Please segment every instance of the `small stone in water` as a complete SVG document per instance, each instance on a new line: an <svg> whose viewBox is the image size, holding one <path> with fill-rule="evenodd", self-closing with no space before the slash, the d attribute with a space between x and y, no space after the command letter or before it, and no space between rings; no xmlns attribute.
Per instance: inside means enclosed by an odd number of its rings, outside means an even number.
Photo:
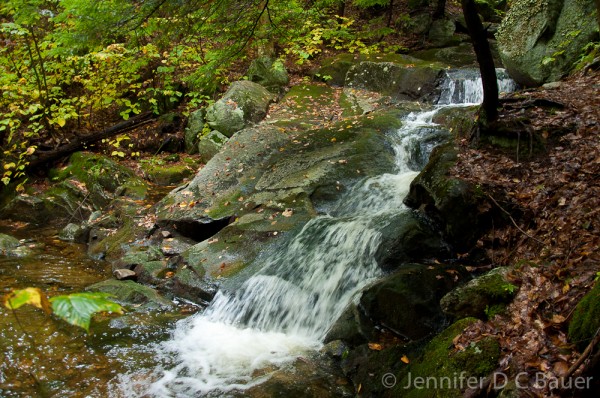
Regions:
<svg viewBox="0 0 600 398"><path fill-rule="evenodd" d="M136 273L134 271L127 269L118 269L113 272L113 274L117 280L121 280L128 279L132 279L136 277Z"/></svg>

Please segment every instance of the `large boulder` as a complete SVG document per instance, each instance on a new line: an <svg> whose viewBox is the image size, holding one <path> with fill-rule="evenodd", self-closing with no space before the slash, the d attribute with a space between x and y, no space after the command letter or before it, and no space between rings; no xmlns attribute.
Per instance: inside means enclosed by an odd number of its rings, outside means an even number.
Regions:
<svg viewBox="0 0 600 398"><path fill-rule="evenodd" d="M186 266L177 270L173 279L179 292L206 290L206 280L218 281L225 290L228 280L245 277L241 273L255 258L288 232L301 226L317 215L319 209L334 202L357 182L369 176L378 175L394 168L393 153L387 141L386 133L399 127L401 122L397 110L370 115L353 123L336 123L327 128L318 128L289 132L275 126L261 125L238 132L205 166L190 183L171 192L157 206L157 225L163 230L174 231L198 242L181 254Z"/></svg>
<svg viewBox="0 0 600 398"><path fill-rule="evenodd" d="M348 89L363 89L376 92L400 100L432 100L435 96L438 80L442 75L444 68L439 65L422 63L424 62L413 58L413 64L399 64L391 62L379 62L365 61L351 67L347 72L345 84Z"/></svg>
<svg viewBox="0 0 600 398"><path fill-rule="evenodd" d="M527 86L538 86L547 82L558 80L568 73L579 56L584 45L594 40L598 34L598 25L594 15L595 7L594 2L577 0L516 0L512 4L497 33L500 56L505 67L513 78L520 84Z"/></svg>
<svg viewBox="0 0 600 398"><path fill-rule="evenodd" d="M261 85L271 92L276 94L280 94L285 86L289 83L289 77L286 69L283 63L280 59L273 59L265 55L254 60L249 67L247 74L250 81L257 83Z"/></svg>
<svg viewBox="0 0 600 398"><path fill-rule="evenodd" d="M359 330L365 333L365 340L371 340L375 335L374 329L369 326L383 327L408 340L419 340L436 332L444 325L445 318L438 301L459 281L466 277L466 273L461 267L447 266L430 267L425 265L415 264L406 264L393 274L365 290L361 297L357 310L351 310L352 317L347 313L335 324L327 337L326 341L341 339L351 344L358 340L354 331ZM357 326L351 327L354 322Z"/></svg>
<svg viewBox="0 0 600 398"><path fill-rule="evenodd" d="M206 120L209 126L214 129L229 137L238 131L251 124L260 122L266 115L269 105L274 99L274 95L262 86L256 83L248 81L238 81L233 83L222 98L207 108L206 115Z"/></svg>
<svg viewBox="0 0 600 398"><path fill-rule="evenodd" d="M493 208L483 193L474 186L463 180L450 176L450 170L456 162L458 153L452 142L435 148L432 153L428 164L418 176L412 181L409 193L404 201L406 205L422 212L439 227L446 241L452 245L454 250L460 253L469 252L474 246L478 238L491 227L494 215Z"/></svg>
<svg viewBox="0 0 600 398"><path fill-rule="evenodd" d="M430 28L428 35L429 40L434 47L441 47L446 46L456 41L454 35L456 28L454 21L450 20L451 19L441 18L433 21Z"/></svg>

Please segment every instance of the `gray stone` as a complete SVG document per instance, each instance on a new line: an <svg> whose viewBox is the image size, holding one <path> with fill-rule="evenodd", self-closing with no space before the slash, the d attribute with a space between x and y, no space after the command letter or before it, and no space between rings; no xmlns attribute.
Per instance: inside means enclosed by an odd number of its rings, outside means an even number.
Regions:
<svg viewBox="0 0 600 398"><path fill-rule="evenodd" d="M283 89L289 82L289 77L286 69L283 63L280 59L273 59L269 57L263 56L254 60L251 64L248 70L247 75L250 81L258 83L273 93L279 94L282 93Z"/></svg>
<svg viewBox="0 0 600 398"><path fill-rule="evenodd" d="M118 269L113 271L113 274L116 279L121 280L129 279L133 279L136 277L136 273L134 271L127 269Z"/></svg>
<svg viewBox="0 0 600 398"><path fill-rule="evenodd" d="M497 36L499 51L503 64L515 81L524 86L538 86L548 82L559 80L569 72L578 58L584 45L594 40L598 33L594 2L577 0L515 0L501 23Z"/></svg>
<svg viewBox="0 0 600 398"><path fill-rule="evenodd" d="M185 151L189 154L195 154L198 150L197 145L199 138L203 131L205 123L205 109L198 109L190 114L188 118L187 126L185 129L185 139L184 137Z"/></svg>
<svg viewBox="0 0 600 398"><path fill-rule="evenodd" d="M234 101L230 102L219 100L207 108L207 120L210 127L223 132L226 136L231 137L236 132L244 128L245 125L244 114L243 110Z"/></svg>
<svg viewBox="0 0 600 398"><path fill-rule="evenodd" d="M208 135L201 137L198 143L198 149L199 157L201 162L206 163L219 152L223 145L227 142L228 138L224 135L219 132L220 131L212 130Z"/></svg>
<svg viewBox="0 0 600 398"><path fill-rule="evenodd" d="M429 100L433 99L438 80L441 76L443 71L443 67L435 65L419 66L417 64L410 66L389 62L376 62L366 61L358 64L350 68L346 76L346 87L352 89L364 89L386 95L398 100ZM422 61L415 60L416 63L422 63Z"/></svg>
<svg viewBox="0 0 600 398"><path fill-rule="evenodd" d="M442 47L452 43L455 39L454 37L454 33L456 29L454 21L447 19L439 19L433 21L430 28L429 32L428 37L433 46L438 47Z"/></svg>
<svg viewBox="0 0 600 398"><path fill-rule="evenodd" d="M207 108L206 119L211 127L229 137L234 133L253 123L257 123L263 119L266 115L269 104L274 100L273 94L259 84L248 81L238 81L231 84L228 90L222 98Z"/></svg>
<svg viewBox="0 0 600 398"><path fill-rule="evenodd" d="M32 254L32 251L26 246L22 244L20 240L16 238L6 234L0 233L0 255L4 255L12 257L24 257Z"/></svg>
<svg viewBox="0 0 600 398"><path fill-rule="evenodd" d="M90 225L84 225L69 223L61 230L58 236L61 240L74 242L81 243L85 243L89 240Z"/></svg>

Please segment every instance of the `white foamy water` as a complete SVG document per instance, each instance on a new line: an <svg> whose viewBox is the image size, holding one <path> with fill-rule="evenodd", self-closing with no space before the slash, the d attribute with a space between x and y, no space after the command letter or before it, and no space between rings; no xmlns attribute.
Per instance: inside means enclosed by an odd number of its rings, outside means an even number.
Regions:
<svg viewBox="0 0 600 398"><path fill-rule="evenodd" d="M408 211L402 203L417 172L409 164L412 144L434 127L432 120L440 105L433 109L408 115L400 129L390 138L396 155L397 172L369 178L355 185L345 197L327 214L313 219L265 260L258 271L233 292L218 292L210 306L202 313L179 323L171 339L156 348L157 361L162 364L149 375L122 375L113 397L169 397L222 396L235 390L243 390L263 382L273 370L290 363L304 353L317 350L330 327L365 286L382 275L374 257L382 242L381 231L395 215ZM477 75L466 75L457 82L445 82L440 99L442 106L459 101L463 103L480 102L481 86L476 90Z"/></svg>

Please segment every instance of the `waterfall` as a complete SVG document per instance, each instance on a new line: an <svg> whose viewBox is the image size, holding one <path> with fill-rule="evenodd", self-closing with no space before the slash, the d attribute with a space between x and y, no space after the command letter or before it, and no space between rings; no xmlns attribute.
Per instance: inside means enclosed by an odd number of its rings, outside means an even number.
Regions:
<svg viewBox="0 0 600 398"><path fill-rule="evenodd" d="M480 101L482 94L477 74L458 72L448 72L438 105L427 111L412 113L404 118L402 127L390 137L396 156L396 172L368 178L355 185L345 197L325 214L312 219L297 233L289 238L261 264L260 270L233 292L218 292L210 306L202 313L178 323L172 338L156 349L159 362L171 364L157 369L156 380L149 386L136 386L134 377L124 376L120 384L121 392L128 397L220 396L234 390L243 390L263 382L271 369L289 363L302 354L319 348L328 330L364 287L382 276L374 256L382 241L381 230L398 214L408 211L402 202L417 171L411 158L411 147L435 127L431 120L439 109L450 104L467 104Z"/></svg>
<svg viewBox="0 0 600 398"><path fill-rule="evenodd" d="M441 94L438 101L438 105L467 104L480 104L483 100L482 81L478 70L474 69L458 69L446 71L446 79L443 80L441 88ZM516 90L516 84L508 75L505 70L497 68L496 71L498 87L500 93L507 93Z"/></svg>

